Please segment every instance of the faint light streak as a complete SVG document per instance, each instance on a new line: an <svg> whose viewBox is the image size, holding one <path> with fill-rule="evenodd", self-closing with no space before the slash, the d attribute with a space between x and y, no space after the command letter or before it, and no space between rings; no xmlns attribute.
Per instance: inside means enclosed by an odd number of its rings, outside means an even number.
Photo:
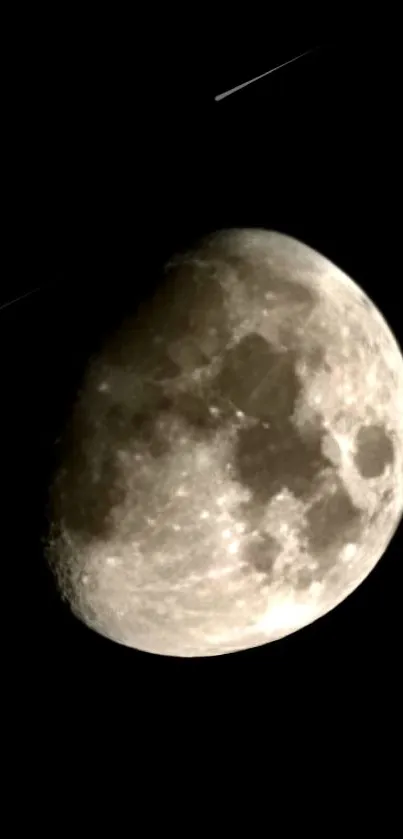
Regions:
<svg viewBox="0 0 403 839"><path fill-rule="evenodd" d="M215 97L215 101L219 101L230 95L263 78L269 75L291 63L309 54L314 51L311 49L273 68L268 71L241 84L231 89L220 94Z"/></svg>
<svg viewBox="0 0 403 839"><path fill-rule="evenodd" d="M0 306L0 311L28 297L41 290L40 287L37 287L1 305Z"/></svg>

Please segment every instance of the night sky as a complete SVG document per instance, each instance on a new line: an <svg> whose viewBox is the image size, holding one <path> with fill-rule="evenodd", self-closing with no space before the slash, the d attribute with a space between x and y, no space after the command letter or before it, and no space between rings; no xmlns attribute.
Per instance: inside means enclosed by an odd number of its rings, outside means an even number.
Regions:
<svg viewBox="0 0 403 839"><path fill-rule="evenodd" d="M349 42L281 44L250 56L232 46L191 51L164 61L152 80L134 64L129 49L91 47L84 41L78 54L67 51L62 59L55 43L47 60L35 55L31 69L21 70L14 192L4 233L13 258L1 286L3 304L33 289L39 290L1 311L4 472L8 488L5 561L15 569L18 588L9 642L21 687L43 711L44 697L89 708L96 701L135 710L148 721L156 717L161 728L211 717L235 715L244 729L255 709L259 721L271 726L274 705L300 713L302 705L350 704L355 714L365 694L375 703L396 701L401 639L401 568L403 532L401 523L384 558L357 591L320 621L281 641L247 652L207 659L168 659L123 648L95 634L75 620L59 602L43 560L46 491L53 466L54 440L60 432L88 356L128 308L154 292L165 257L210 231L229 226L266 227L297 237L329 258L369 293L403 346L401 307L401 212L398 182L397 86L391 62L380 69L370 50ZM218 103L214 96L313 46L321 47L310 55Z"/></svg>

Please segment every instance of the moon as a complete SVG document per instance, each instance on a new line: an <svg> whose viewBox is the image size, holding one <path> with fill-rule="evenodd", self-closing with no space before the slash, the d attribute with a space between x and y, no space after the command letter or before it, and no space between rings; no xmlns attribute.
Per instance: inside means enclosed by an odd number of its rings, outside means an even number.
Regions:
<svg viewBox="0 0 403 839"><path fill-rule="evenodd" d="M266 644L293 633L329 612L359 586L381 558L397 528L403 511L403 358L395 337L378 309L359 286L329 260L301 242L277 232L255 229L235 229L216 232L167 262L158 292L125 320L97 354L91 358L61 443L60 463L50 490L51 523L46 554L60 592L76 617L97 632L118 643L157 655L186 657L220 655Z"/></svg>

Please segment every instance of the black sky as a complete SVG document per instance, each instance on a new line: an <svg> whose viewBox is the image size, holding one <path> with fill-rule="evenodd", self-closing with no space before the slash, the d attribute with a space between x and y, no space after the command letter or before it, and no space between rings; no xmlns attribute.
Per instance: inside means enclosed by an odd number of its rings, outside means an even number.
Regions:
<svg viewBox="0 0 403 839"><path fill-rule="evenodd" d="M290 234L319 250L358 282L375 301L403 345L400 299L401 273L400 183L395 71L389 55L382 64L369 47L343 42L325 45L311 55L218 103L213 96L312 46L312 42L290 46L285 43L253 56L230 47L176 57L150 79L138 73L129 51L105 44L58 56L57 42L50 57L33 56L33 66L20 71L15 185L6 230L14 261L2 286L0 304L36 286L40 291L0 312L7 453L7 486L11 503L9 551L24 593L16 633L11 633L16 665L26 689L42 698L49 690L58 696L130 697L144 709L155 696L164 696L164 715L176 714L178 694L207 708L232 694L239 699L248 684L246 703L281 696L349 696L362 688L377 695L395 695L401 637L401 565L403 538L401 525L385 557L357 592L325 618L284 641L245 653L200 661L164 659L121 648L90 632L60 607L42 563L43 506L52 462L52 440L73 395L86 356L127 305L153 292L164 257L206 232L225 226L262 226Z"/></svg>

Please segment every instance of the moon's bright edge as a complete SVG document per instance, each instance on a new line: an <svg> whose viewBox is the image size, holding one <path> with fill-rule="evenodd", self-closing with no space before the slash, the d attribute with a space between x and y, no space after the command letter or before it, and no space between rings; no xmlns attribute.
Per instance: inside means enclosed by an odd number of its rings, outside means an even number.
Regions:
<svg viewBox="0 0 403 839"><path fill-rule="evenodd" d="M223 231L206 238L195 249L171 259L156 297L127 319L98 356L92 358L61 446L61 463L51 489L51 522L48 557L60 590L77 617L98 632L122 644L153 653L181 656L209 656L240 650L276 640L314 621L338 604L364 580L386 550L403 513L403 358L395 337L376 306L354 282L324 257L295 239L272 231L242 230Z"/></svg>

